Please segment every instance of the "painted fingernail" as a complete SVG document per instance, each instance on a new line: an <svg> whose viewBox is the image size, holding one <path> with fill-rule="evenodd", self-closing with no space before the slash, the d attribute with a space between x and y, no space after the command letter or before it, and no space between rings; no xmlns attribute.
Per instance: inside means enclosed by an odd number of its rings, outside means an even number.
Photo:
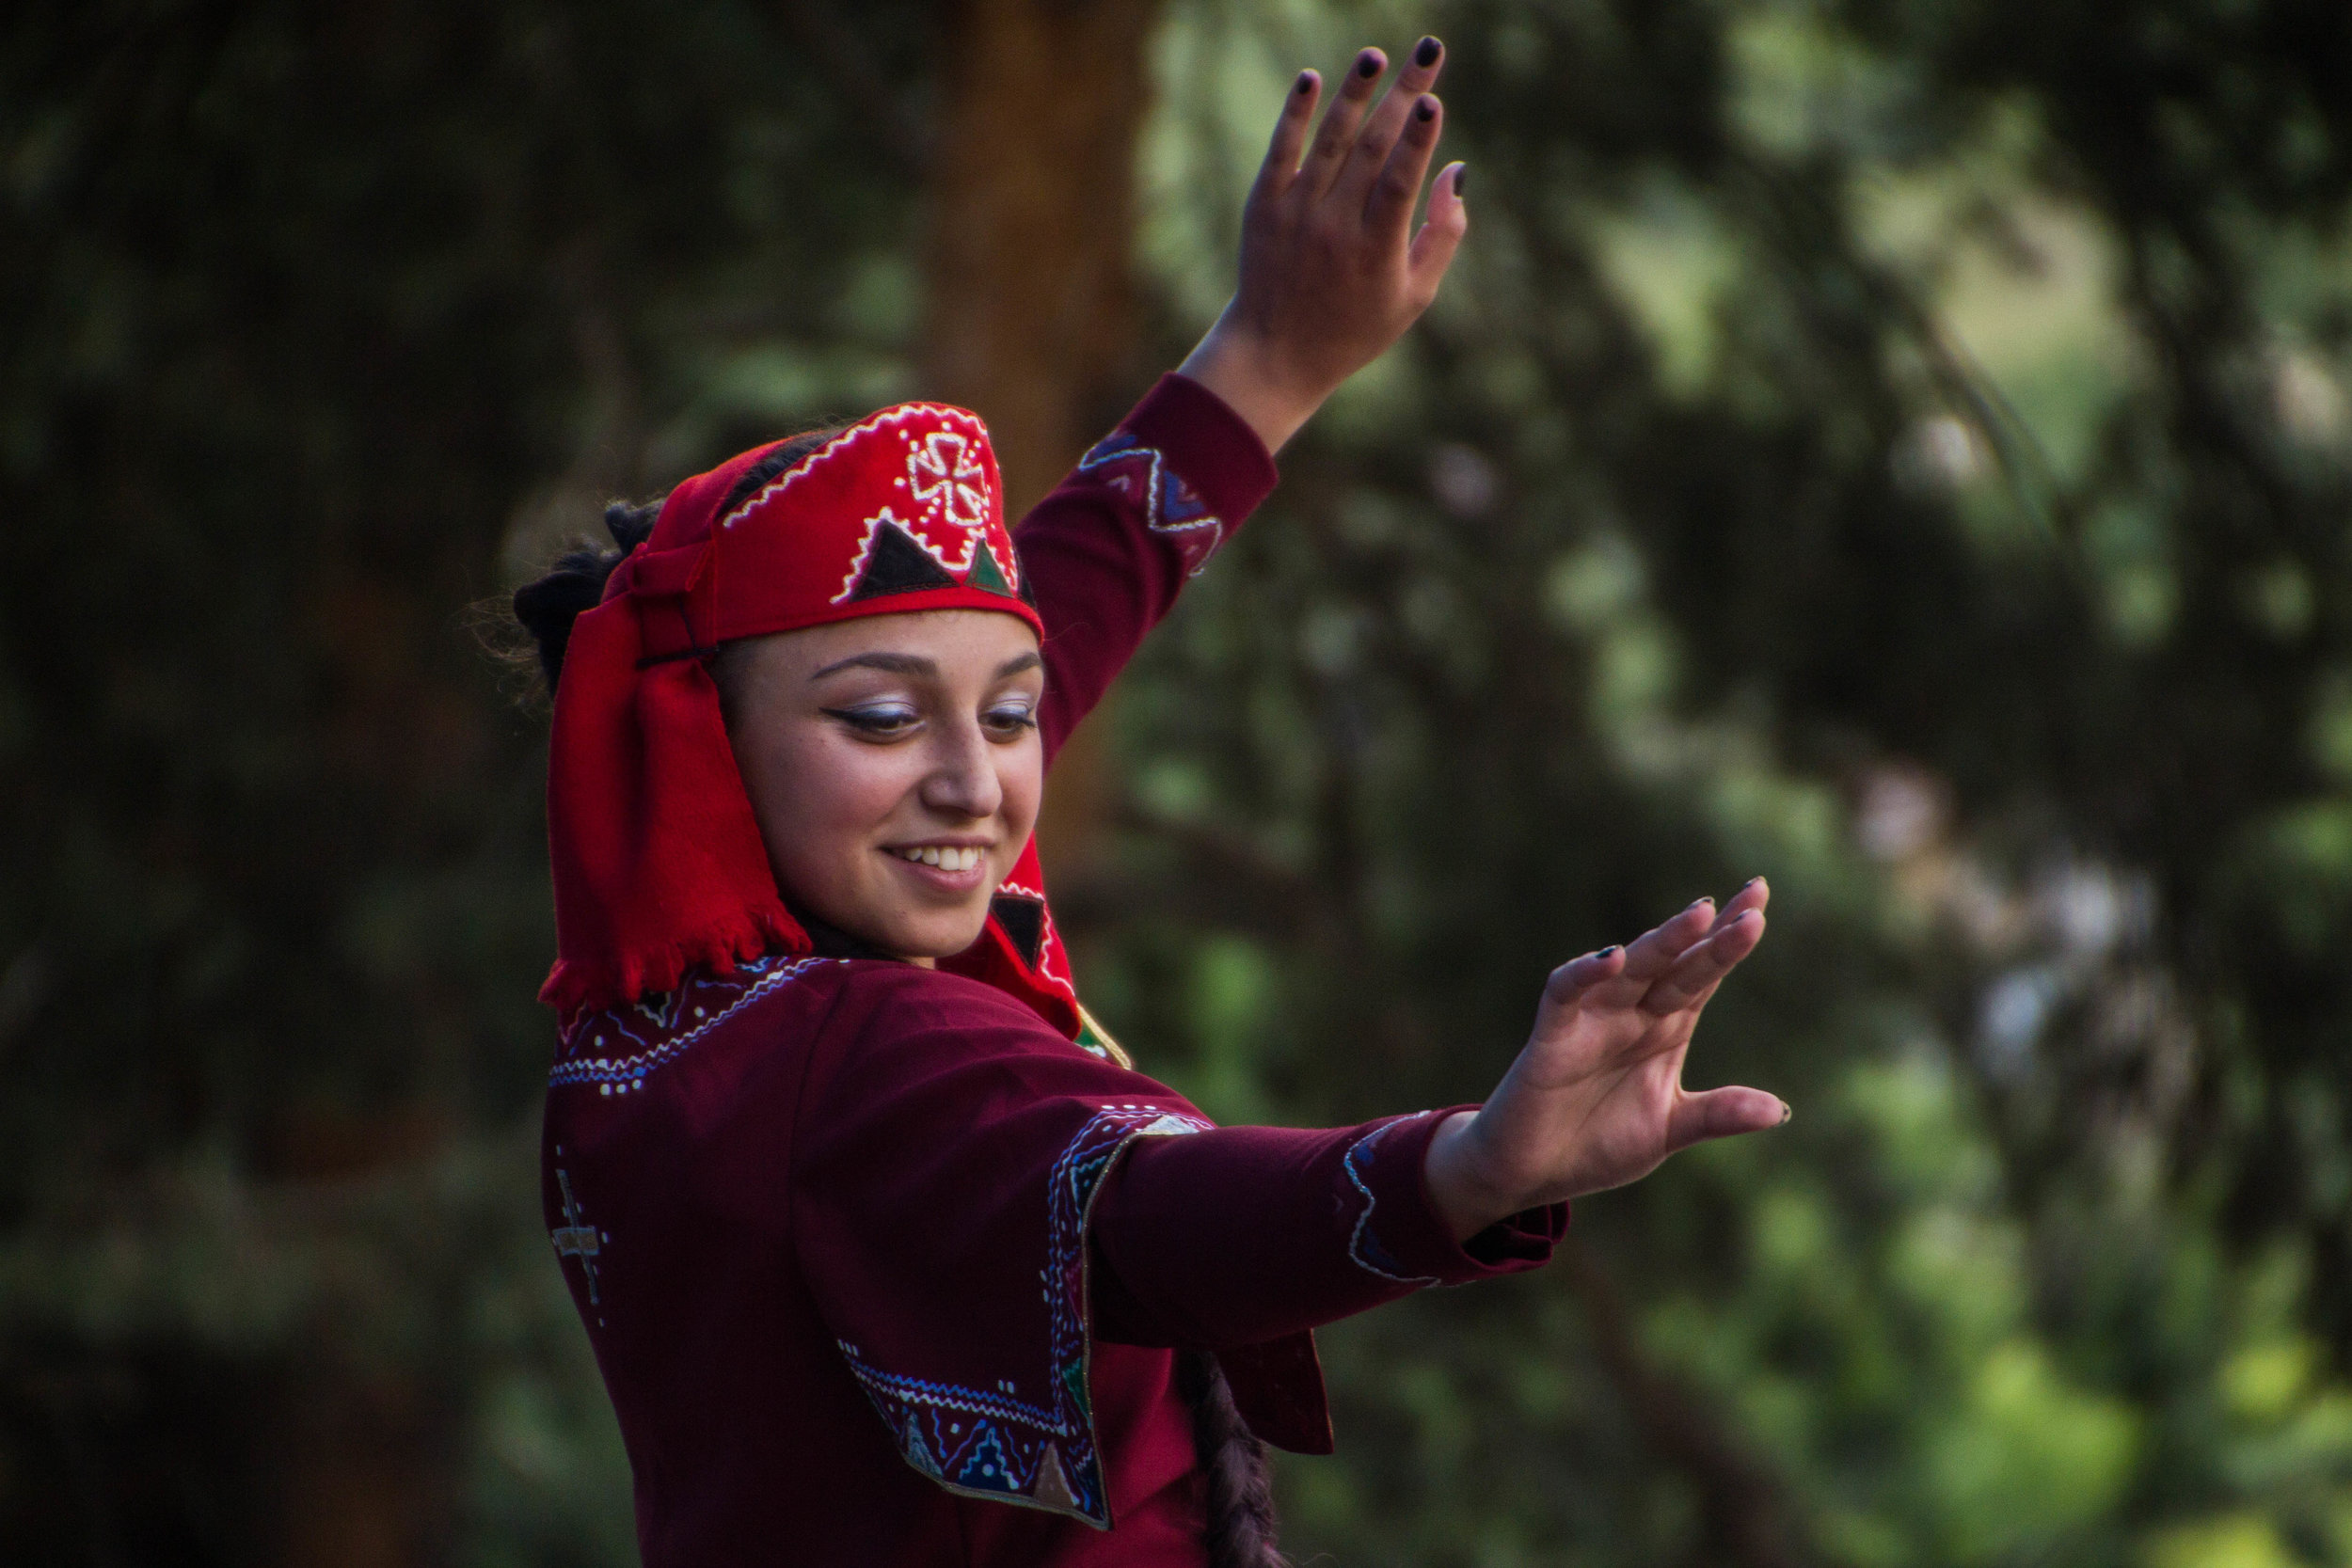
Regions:
<svg viewBox="0 0 2352 1568"><path fill-rule="evenodd" d="M1435 98L1425 95L1418 101L1415 110L1415 117L1417 120L1424 123L1434 119L1437 111L1437 103Z"/></svg>
<svg viewBox="0 0 2352 1568"><path fill-rule="evenodd" d="M1458 200L1462 198L1466 187L1467 176L1467 165L1457 166L1453 188Z"/></svg>
<svg viewBox="0 0 2352 1568"><path fill-rule="evenodd" d="M1761 875L1750 879L1743 885L1742 891L1751 888L1765 880Z"/></svg>
<svg viewBox="0 0 2352 1568"><path fill-rule="evenodd" d="M1414 55L1415 65L1424 69L1436 63L1441 51L1439 40L1430 36L1425 36L1418 42Z"/></svg>
<svg viewBox="0 0 2352 1568"><path fill-rule="evenodd" d="M1784 1101L1782 1115L1779 1121L1785 1125L1792 1118L1793 1109L1788 1103Z"/></svg>
<svg viewBox="0 0 2352 1568"><path fill-rule="evenodd" d="M1383 61L1376 51L1367 50L1359 55L1356 66L1356 72L1359 77L1369 79L1378 74Z"/></svg>
<svg viewBox="0 0 2352 1568"><path fill-rule="evenodd" d="M1594 956L1596 959L1606 960L1617 953L1619 949L1616 944L1612 944L1597 951Z"/></svg>
<svg viewBox="0 0 2352 1568"><path fill-rule="evenodd" d="M1314 83L1314 76L1311 71L1302 71L1295 84L1294 92L1302 96L1311 90Z"/></svg>

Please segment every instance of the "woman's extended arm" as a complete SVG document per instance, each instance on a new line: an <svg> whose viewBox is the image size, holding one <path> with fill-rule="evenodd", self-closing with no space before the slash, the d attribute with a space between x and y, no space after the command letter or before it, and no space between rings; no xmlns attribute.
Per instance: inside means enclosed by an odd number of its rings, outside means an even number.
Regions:
<svg viewBox="0 0 2352 1568"><path fill-rule="evenodd" d="M1360 53L1307 147L1321 80L1306 71L1289 96L1246 208L1239 281L1233 299L1196 350L1023 521L1017 532L1025 577L1047 626L1048 698L1041 716L1048 757L1092 705L1180 591L1274 484L1270 456L1335 388L1397 340L1431 300L1466 226L1458 168L1438 178L1421 233L1409 232L1413 208L1441 126L1441 111L1429 93L1443 60L1437 40L1424 39L1388 96L1373 106L1386 63L1377 50Z"/></svg>

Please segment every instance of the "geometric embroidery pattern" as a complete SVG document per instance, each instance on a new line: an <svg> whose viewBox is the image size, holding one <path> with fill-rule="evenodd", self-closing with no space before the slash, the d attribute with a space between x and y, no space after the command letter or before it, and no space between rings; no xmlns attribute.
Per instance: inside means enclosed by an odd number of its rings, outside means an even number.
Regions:
<svg viewBox="0 0 2352 1568"><path fill-rule="evenodd" d="M1021 947L1024 960L1033 973L1058 987L1070 988L1074 1002L1075 988L1068 973L1064 955L1041 889L1025 886L1008 879L992 898L992 915L997 914L1001 906L1009 903L1025 906L1015 916L1032 907L1036 912L1038 929L1033 942L1025 927L1019 930L998 919L1001 929Z"/></svg>
<svg viewBox="0 0 2352 1568"><path fill-rule="evenodd" d="M1090 1405L1087 1226L1104 1178L1127 1144L1136 1137L1178 1135L1207 1130L1209 1122L1146 1104L1104 1105L1057 1158L1049 1175L1048 1255L1042 1279L1049 1318L1047 1403L1022 1401L1007 1386L990 1390L904 1376L870 1365L853 1344L839 1343L847 1363L910 1465L952 1492L1064 1513L1107 1530L1111 1523Z"/></svg>
<svg viewBox="0 0 2352 1568"><path fill-rule="evenodd" d="M641 1090L649 1073L681 1055L735 1013L820 965L842 961L829 958L770 955L738 962L734 974L722 976L697 968L675 990L648 994L636 1003L580 1018L564 1036L548 1077L550 1087L596 1083L603 1095Z"/></svg>
<svg viewBox="0 0 2352 1568"><path fill-rule="evenodd" d="M1187 576L1198 576L1225 539L1225 526L1189 484L1164 462L1160 450L1144 445L1135 435L1122 431L1104 439L1082 457L1077 467L1144 504L1147 528L1168 538L1177 546Z"/></svg>
<svg viewBox="0 0 2352 1568"><path fill-rule="evenodd" d="M1415 1286L1432 1286L1438 1282L1434 1276L1420 1277L1404 1275L1402 1266L1380 1242L1371 1226L1376 1200L1362 1174L1368 1164L1374 1146L1389 1130L1403 1123L1391 1121L1352 1144L1343 1162L1348 1179L1364 1199L1364 1207L1351 1232L1348 1253L1352 1260L1373 1275L1394 1283Z"/></svg>
<svg viewBox="0 0 2352 1568"><path fill-rule="evenodd" d="M887 507L872 524L862 558L863 563L847 596L850 602L859 602L881 596L959 586L955 578L945 570L894 520Z"/></svg>
<svg viewBox="0 0 2352 1568"><path fill-rule="evenodd" d="M1024 963L1033 970L1040 965L1046 913L1044 900L1017 894L1000 892L992 898L991 911L1000 927L1009 939Z"/></svg>

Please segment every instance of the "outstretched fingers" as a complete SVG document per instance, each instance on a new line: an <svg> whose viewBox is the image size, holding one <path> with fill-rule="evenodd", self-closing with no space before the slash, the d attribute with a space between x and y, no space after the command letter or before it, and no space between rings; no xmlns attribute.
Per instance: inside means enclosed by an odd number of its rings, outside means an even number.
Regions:
<svg viewBox="0 0 2352 1568"><path fill-rule="evenodd" d="M1327 108L1298 176L1311 198L1328 189L1344 166L1386 65L1386 56L1377 49L1368 48L1359 53Z"/></svg>
<svg viewBox="0 0 2352 1568"><path fill-rule="evenodd" d="M1613 979L1622 973L1626 962L1626 948L1613 944L1570 960L1556 968L1547 979L1544 995L1548 1002L1560 1006L1569 1006L1594 987Z"/></svg>
<svg viewBox="0 0 2352 1568"><path fill-rule="evenodd" d="M1651 984L1640 1002L1645 1011L1662 1015L1703 1003L1732 968L1752 952L1763 935L1766 920L1760 910L1750 908L1721 922L1704 938L1681 954L1667 972Z"/></svg>
<svg viewBox="0 0 2352 1568"><path fill-rule="evenodd" d="M1705 937L1715 913L1711 900L1702 898L1627 947L1613 945L1574 959L1553 971L1545 987L1545 1001L1558 1007L1582 1002L1604 1007L1631 1007L1648 990L1654 979L1670 968L1676 957Z"/></svg>
<svg viewBox="0 0 2352 1568"><path fill-rule="evenodd" d="M1311 127L1313 111L1321 94L1321 79L1317 71L1302 70L1286 97L1252 192L1252 200L1278 196L1296 179L1301 156Z"/></svg>
<svg viewBox="0 0 2352 1568"><path fill-rule="evenodd" d="M1368 197L1365 216L1368 228L1391 243L1400 244L1405 239L1425 174L1435 151L1442 127L1442 105L1434 94L1422 93L1414 98L1406 110L1403 129L1390 148ZM1403 96L1401 88L1392 98Z"/></svg>
<svg viewBox="0 0 2352 1568"><path fill-rule="evenodd" d="M1623 980L1645 987L1671 968L1685 951L1707 936L1718 915L1713 898L1702 897L1634 942L1629 949Z"/></svg>
<svg viewBox="0 0 2352 1568"><path fill-rule="evenodd" d="M1410 158L1416 129L1423 133L1418 166L1413 171L1412 189L1417 195L1420 173L1425 172L1428 148L1434 147L1436 101L1431 94L1443 67L1443 49L1437 38L1425 36L1422 39L1388 93L1368 114L1333 184L1334 195L1343 203L1369 206L1396 151L1404 148Z"/></svg>

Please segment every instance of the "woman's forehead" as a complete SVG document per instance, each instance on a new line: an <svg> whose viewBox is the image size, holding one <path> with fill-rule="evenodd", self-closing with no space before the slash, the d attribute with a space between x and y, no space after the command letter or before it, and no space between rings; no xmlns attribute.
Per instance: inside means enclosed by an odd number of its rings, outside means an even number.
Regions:
<svg viewBox="0 0 2352 1568"><path fill-rule="evenodd" d="M990 610L959 609L870 615L758 638L765 658L808 674L863 654L904 655L931 664L944 678L963 675L983 679L993 677L1007 661L1039 650L1039 640L1030 626L1017 615Z"/></svg>

